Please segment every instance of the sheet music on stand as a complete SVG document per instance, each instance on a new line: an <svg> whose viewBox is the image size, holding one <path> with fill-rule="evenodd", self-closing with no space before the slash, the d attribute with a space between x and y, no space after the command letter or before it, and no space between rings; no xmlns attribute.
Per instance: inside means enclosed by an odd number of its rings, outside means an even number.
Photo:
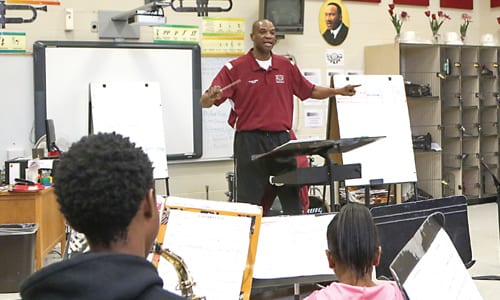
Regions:
<svg viewBox="0 0 500 300"><path fill-rule="evenodd" d="M253 275L254 279L261 279L292 278L306 276L313 276L326 275L330 280L334 278L333 271L328 266L328 262L325 253L325 249L327 249L326 230L328 225L336 213L314 214L285 216L263 217L262 220L255 266ZM290 283L296 282L291 279Z"/></svg>
<svg viewBox="0 0 500 300"><path fill-rule="evenodd" d="M391 272L398 283L404 290L411 300L446 299L481 300L482 298L469 273L462 262L459 255L450 238L443 228L444 222L444 215L441 213L436 213L429 216L420 227L415 234L403 248L390 265Z"/></svg>
<svg viewBox="0 0 500 300"><path fill-rule="evenodd" d="M262 207L245 203L215 201L175 197L171 196L166 198L162 211L162 223L157 240L163 248L167 248L184 260L195 283L193 290L196 296L204 296L208 300L231 300L236 299L249 300L252 283L252 276L260 229L262 211ZM158 265L158 271L164 282L164 289L175 291L179 281L175 270L172 265L162 258ZM163 229L163 237L159 237Z"/></svg>
<svg viewBox="0 0 500 300"><path fill-rule="evenodd" d="M313 139L292 140L275 148L269 152L255 155L252 156L252 161L264 157L277 157L301 155L306 155L347 152L378 140L384 138L383 136L376 136L374 137L359 137L347 138L335 140Z"/></svg>

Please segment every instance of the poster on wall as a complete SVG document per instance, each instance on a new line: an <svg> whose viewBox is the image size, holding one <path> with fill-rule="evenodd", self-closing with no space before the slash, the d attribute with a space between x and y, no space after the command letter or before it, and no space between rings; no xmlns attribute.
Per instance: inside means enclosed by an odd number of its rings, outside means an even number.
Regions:
<svg viewBox="0 0 500 300"><path fill-rule="evenodd" d="M500 0L491 0L490 5L492 7L496 7L500 6Z"/></svg>
<svg viewBox="0 0 500 300"><path fill-rule="evenodd" d="M319 31L323 38L328 44L333 46L337 46L343 43L347 37L350 25L350 21L348 12L341 0L326 0L322 5L320 9L318 21L319 23Z"/></svg>
<svg viewBox="0 0 500 300"><path fill-rule="evenodd" d="M446 8L454 8L469 9L473 9L473 0L440 0L440 6Z"/></svg>
<svg viewBox="0 0 500 300"><path fill-rule="evenodd" d="M325 52L325 61L327 66L343 66L344 64L344 57L345 57L343 49L327 49Z"/></svg>
<svg viewBox="0 0 500 300"><path fill-rule="evenodd" d="M423 6L428 6L429 4L429 0L394 0L393 3L396 4L414 5Z"/></svg>

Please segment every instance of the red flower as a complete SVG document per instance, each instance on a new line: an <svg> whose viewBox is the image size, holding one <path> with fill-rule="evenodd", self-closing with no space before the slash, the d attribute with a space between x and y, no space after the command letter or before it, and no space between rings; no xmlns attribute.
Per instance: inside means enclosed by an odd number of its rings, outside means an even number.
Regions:
<svg viewBox="0 0 500 300"><path fill-rule="evenodd" d="M472 16L468 15L467 13L463 13L462 15L462 19L464 20L463 24L460 25L460 32L462 37L464 37L466 36L467 30L469 25L472 20Z"/></svg>
<svg viewBox="0 0 500 300"><path fill-rule="evenodd" d="M388 12L389 12L391 18L391 22L393 23L394 28L395 28L398 35L400 34L400 31L404 21L406 21L409 17L408 13L406 11L402 11L400 15L398 16L394 11L395 5L393 4L389 4L389 8Z"/></svg>
<svg viewBox="0 0 500 300"><path fill-rule="evenodd" d="M437 17L435 13L431 14L430 10L426 11L425 10L425 14L428 18L432 33L435 35L437 34L441 26L446 19L450 20L451 18L442 11L438 11L437 15Z"/></svg>

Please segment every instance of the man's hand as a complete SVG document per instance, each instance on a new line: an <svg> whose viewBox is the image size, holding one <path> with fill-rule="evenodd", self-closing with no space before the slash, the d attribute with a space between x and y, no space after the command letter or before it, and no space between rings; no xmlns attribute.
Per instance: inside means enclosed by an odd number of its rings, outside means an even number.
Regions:
<svg viewBox="0 0 500 300"><path fill-rule="evenodd" d="M347 85L339 89L339 94L345 96L352 96L356 94L356 92L355 88L361 86L360 84L356 85Z"/></svg>
<svg viewBox="0 0 500 300"><path fill-rule="evenodd" d="M223 92L220 86L213 86L212 88L208 90L208 97L212 100L213 100L212 102L216 100L221 98Z"/></svg>
<svg viewBox="0 0 500 300"><path fill-rule="evenodd" d="M223 93L223 92L220 86L214 86L208 90L204 93L200 99L200 103L203 108L207 108L211 107L216 100L221 98Z"/></svg>

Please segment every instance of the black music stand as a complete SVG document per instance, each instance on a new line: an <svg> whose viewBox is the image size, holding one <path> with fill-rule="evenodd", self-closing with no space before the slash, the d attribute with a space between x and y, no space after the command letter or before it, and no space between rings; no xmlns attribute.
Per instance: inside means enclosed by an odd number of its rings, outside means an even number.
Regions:
<svg viewBox="0 0 500 300"><path fill-rule="evenodd" d="M268 152L260 154L252 155L252 160L265 158L286 157L302 155L319 155L325 159L324 165L320 167L302 168L297 168L296 170L279 175L270 177L271 184L315 185L320 184L326 184L330 185L330 204L333 209L335 191L333 181L340 181L348 179L361 178L361 164L335 165L328 154L333 153L344 153L376 141L385 137L381 136L375 137L363 137L347 138L335 140L292 140L284 144L279 146Z"/></svg>

